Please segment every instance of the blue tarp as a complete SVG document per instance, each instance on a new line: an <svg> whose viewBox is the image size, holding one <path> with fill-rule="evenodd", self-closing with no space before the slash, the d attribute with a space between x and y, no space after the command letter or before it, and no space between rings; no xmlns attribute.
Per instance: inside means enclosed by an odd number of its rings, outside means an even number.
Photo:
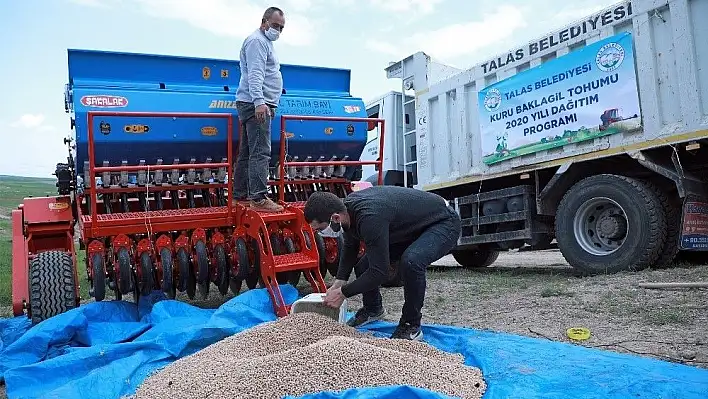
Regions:
<svg viewBox="0 0 708 399"><path fill-rule="evenodd" d="M6 381L8 398L114 398L133 393L138 385L154 370L242 330L275 318L267 292L263 289L247 291L215 309L201 309L178 301L164 300L160 293L155 293L139 307L124 301L90 303L30 328L25 317L0 320L0 377ZM480 368L488 385L484 399L509 398L704 398L708 397L708 370L645 358L509 334L445 326L430 325L424 327L425 341L441 349L464 354L466 363ZM447 397L412 387L355 388L339 394L325 393L306 395L301 399L406 398L434 399ZM378 335L390 334L395 326L382 321L365 327ZM287 285L282 287L286 303L292 303L297 297L297 290Z"/></svg>

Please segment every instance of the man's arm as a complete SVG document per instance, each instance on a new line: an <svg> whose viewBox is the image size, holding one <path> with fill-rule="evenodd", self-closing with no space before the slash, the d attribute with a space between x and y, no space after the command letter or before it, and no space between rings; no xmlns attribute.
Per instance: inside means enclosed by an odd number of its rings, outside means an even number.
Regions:
<svg viewBox="0 0 708 399"><path fill-rule="evenodd" d="M361 220L359 230L366 246L366 254L369 264L368 269L354 281L342 287L342 293L346 298L369 291L379 286L384 282L388 275L389 257L389 222L373 216L368 216Z"/></svg>
<svg viewBox="0 0 708 399"><path fill-rule="evenodd" d="M343 241L344 243L337 272L336 280L348 281L354 266L357 261L357 257L359 249L360 242L349 234L345 233Z"/></svg>
<svg viewBox="0 0 708 399"><path fill-rule="evenodd" d="M248 69L248 82L249 92L252 98L253 103L255 107L265 104L263 92L263 86L268 49L266 45L260 41L255 39L249 41L244 48Z"/></svg>

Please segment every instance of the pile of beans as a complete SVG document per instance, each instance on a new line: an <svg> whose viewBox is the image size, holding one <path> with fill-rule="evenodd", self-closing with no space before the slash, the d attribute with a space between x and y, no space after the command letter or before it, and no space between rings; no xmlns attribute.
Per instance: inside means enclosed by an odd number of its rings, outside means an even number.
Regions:
<svg viewBox="0 0 708 399"><path fill-rule="evenodd" d="M191 355L178 360L148 377L137 389L133 399L156 398L280 398L287 395L297 396L324 391L341 391L351 388L396 385L409 385L460 398L481 398L486 386L479 369L464 365L462 356L441 351L425 343L374 337L315 313L297 313L275 321L262 324L227 338Z"/></svg>

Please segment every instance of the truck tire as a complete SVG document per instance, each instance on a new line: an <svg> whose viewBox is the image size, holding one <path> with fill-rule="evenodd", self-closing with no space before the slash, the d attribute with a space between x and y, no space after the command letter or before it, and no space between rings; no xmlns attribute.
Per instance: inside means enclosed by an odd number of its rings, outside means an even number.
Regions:
<svg viewBox="0 0 708 399"><path fill-rule="evenodd" d="M678 196L667 192L650 181L644 181L644 184L655 193L661 204L664 211L667 226L666 231L666 239L660 251L658 259L652 266L654 268L667 268L673 264L679 252L679 238L681 226L681 202Z"/></svg>
<svg viewBox="0 0 708 399"><path fill-rule="evenodd" d="M655 263L658 258L666 240L666 224L665 215L660 200L652 190L636 179L610 174L603 174L586 178L577 183L565 194L558 207L556 215L556 239L561 252L570 265L586 275L641 270Z"/></svg>
<svg viewBox="0 0 708 399"><path fill-rule="evenodd" d="M73 257L66 251L45 251L37 254L30 262L29 269L30 309L31 321L33 325L37 324L49 318L73 309L77 306L76 300Z"/></svg>
<svg viewBox="0 0 708 399"><path fill-rule="evenodd" d="M493 264L497 259L499 255L499 251L486 248L475 248L477 249L453 250L451 253L456 262L460 264L465 269L485 268Z"/></svg>

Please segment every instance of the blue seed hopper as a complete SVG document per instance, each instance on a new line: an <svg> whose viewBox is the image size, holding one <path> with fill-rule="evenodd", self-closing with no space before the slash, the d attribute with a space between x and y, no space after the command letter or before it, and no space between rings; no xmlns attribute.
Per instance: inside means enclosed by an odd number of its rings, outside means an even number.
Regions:
<svg viewBox="0 0 708 399"><path fill-rule="evenodd" d="M71 122L76 134L76 172L81 175L88 159L87 111L91 110L128 112L198 112L219 113L230 112L237 116L235 97L240 78L239 62L227 60L72 49L68 51L69 82L65 94L65 110L74 113ZM182 162L206 162L207 157L218 163L226 154L225 137L227 130L226 119L163 118L114 116L95 118L95 166L120 166L122 162L136 166L141 159L147 164L155 164L159 158L164 163L172 163L176 157ZM284 92L272 124L271 167L277 163L280 149L280 114L339 117L366 117L363 100L350 95L350 70L281 64L284 83ZM289 137L287 153L294 161L344 159L358 161L366 143L367 124L361 122L291 121L286 122L286 133ZM233 153L237 152L238 126L235 122Z"/></svg>

